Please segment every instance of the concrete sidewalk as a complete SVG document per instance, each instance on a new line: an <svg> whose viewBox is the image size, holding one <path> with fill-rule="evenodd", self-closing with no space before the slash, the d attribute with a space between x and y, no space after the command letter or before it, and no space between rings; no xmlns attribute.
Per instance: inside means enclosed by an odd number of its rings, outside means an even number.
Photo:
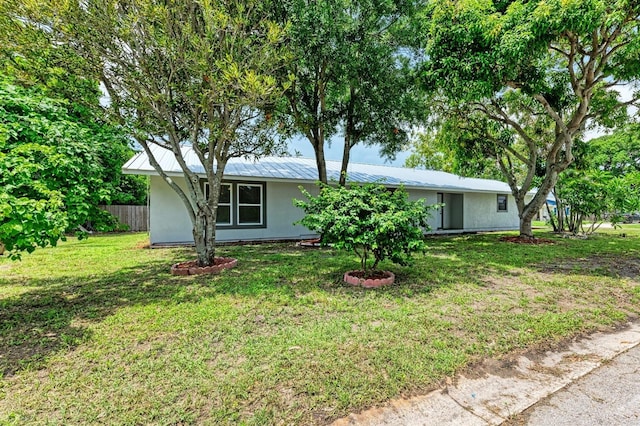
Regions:
<svg viewBox="0 0 640 426"><path fill-rule="evenodd" d="M522 355L513 362L486 360L473 375L461 376L451 385L423 396L392 401L385 407L372 409L337 420L333 426L360 425L375 426L406 425L518 425L601 424L640 425L640 320L610 333L596 333L572 343L562 351ZM610 416L602 407L608 407ZM580 412L583 416L570 416Z"/></svg>

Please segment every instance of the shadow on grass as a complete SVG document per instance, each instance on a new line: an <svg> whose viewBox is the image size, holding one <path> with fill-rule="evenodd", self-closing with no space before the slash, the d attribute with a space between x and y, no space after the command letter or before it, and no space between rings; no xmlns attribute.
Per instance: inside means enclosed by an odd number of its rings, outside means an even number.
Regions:
<svg viewBox="0 0 640 426"><path fill-rule="evenodd" d="M470 235L457 237L434 238L429 240L430 246L430 255L436 258L450 256L454 258L460 263L461 271L499 273L520 268L526 268L545 273L598 275L596 276L637 278L640 273L638 262L640 251L639 239L635 237L628 238L615 234L595 235L585 240L564 238L550 232L537 233L537 236L552 240L553 244L530 245L505 242L498 240L503 234Z"/></svg>
<svg viewBox="0 0 640 426"><path fill-rule="evenodd" d="M4 376L12 375L23 369L36 367L49 355L59 350L70 350L92 335L88 324L101 321L119 308L138 304L155 303L172 300L183 291L183 282L167 274L169 265L165 262L155 262L121 270L115 273L106 275L78 276L28 280L29 290L17 296L11 297L0 301L0 370Z"/></svg>
<svg viewBox="0 0 640 426"><path fill-rule="evenodd" d="M0 299L0 370L5 378L25 369L40 368L49 356L60 351L70 351L92 337L92 324L96 324L123 308L138 305L192 303L220 295L288 303L297 303L302 296L310 292L328 292L335 296L356 300L372 296L371 290L352 287L342 282L342 272L355 268L357 264L353 256L328 249L302 249L289 244L256 245L220 247L218 255L238 257L238 266L219 275L205 275L185 277L175 277L169 274L170 265L175 261L193 258L193 250L177 249L167 250L166 260L144 261L110 273L93 273L89 271L80 275L67 275L45 278L23 278L0 280L0 287L22 285L25 291L18 295ZM379 297L410 296L418 286L429 292L431 287L422 285L417 281L409 285L404 279L404 285L389 287L377 293Z"/></svg>
<svg viewBox="0 0 640 426"><path fill-rule="evenodd" d="M517 279L519 268L562 274L581 273L637 277L640 270L637 264L637 240L608 238L591 241L568 242L561 239L549 246L535 246L517 245L498 241L499 235L485 235L429 238L427 253L418 257L412 266L400 267L386 263L381 266L397 273L396 285L374 290L352 287L342 282L342 273L358 266L354 256L329 249L304 249L288 244L274 244L221 247L218 254L239 258L239 266L216 276L175 277L168 274L171 262L194 256L193 252L186 250L167 251L167 260L143 262L112 273L27 280L28 290L19 295L0 300L0 370L4 376L10 376L24 369L37 368L52 354L62 350L71 350L91 337L91 324L98 323L122 308L136 305L157 304L196 303L204 298L229 295L245 298L284 300L294 304L299 296L311 292L323 291L335 296L355 300L366 298L401 298L427 294L437 289L466 283L482 287L487 285L486 276L496 276Z"/></svg>

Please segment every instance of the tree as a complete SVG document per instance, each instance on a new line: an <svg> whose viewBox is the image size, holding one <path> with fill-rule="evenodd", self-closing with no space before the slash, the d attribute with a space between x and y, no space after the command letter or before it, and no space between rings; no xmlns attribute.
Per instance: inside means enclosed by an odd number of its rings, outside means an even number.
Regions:
<svg viewBox="0 0 640 426"><path fill-rule="evenodd" d="M55 245L66 233L90 224L95 230L110 230L115 228L117 222L110 214L98 208L99 204L108 203L118 191L120 168L129 154L128 141L118 129L93 122L87 122L70 113L74 109L68 101L48 98L37 87L26 89L12 84L4 78L0 78L0 240L13 258L19 258L22 251L32 252L36 247Z"/></svg>
<svg viewBox="0 0 640 426"><path fill-rule="evenodd" d="M0 3L0 70L4 75L11 76L13 84L28 88L37 86L42 95L55 99L65 99L69 101L67 109L71 116L89 121L102 113L99 102L101 94L97 80L90 75L90 64L82 57L78 55L67 45L55 42L53 32L40 17L44 14L54 14L49 5L42 2L36 10L23 0L5 0Z"/></svg>
<svg viewBox="0 0 640 426"><path fill-rule="evenodd" d="M151 0L95 1L68 4L58 15L62 20L48 23L61 43L73 47L77 53L88 61L110 95L111 110L143 148L156 171L181 199L193 224L193 233L199 266L215 264L216 219L222 178L228 159L241 156L254 157L274 152L279 142L272 138L272 125L268 111L286 87L274 77L288 58L282 44L287 30L269 19L267 2L238 0L165 2ZM184 189L162 169L154 153L153 145L169 150L176 157L185 179ZM206 191L197 171L189 169L183 156L191 149L201 163L210 191Z"/></svg>
<svg viewBox="0 0 640 426"><path fill-rule="evenodd" d="M379 263L387 258L393 262L403 265L407 264L411 254L424 249L424 232L430 230L427 221L430 216L429 210L433 207L426 206L424 200L409 201L407 192L402 188L391 190L380 184L357 185L333 187L320 183L321 190L318 196L313 196L301 187L302 192L309 201L294 200L294 204L303 209L306 215L299 223L321 235L321 245L333 244L335 248L353 251L360 259L360 267L366 276L376 269Z"/></svg>
<svg viewBox="0 0 640 426"><path fill-rule="evenodd" d="M67 45L54 42L54 33L45 27L29 24L38 21L38 17L30 10L20 6L23 2L8 0L0 3L0 73L10 79L11 84L29 89L41 96L51 99L66 101L58 104L64 108L69 119L95 127L98 133L109 133L113 135L113 145L111 151L102 149L99 156L103 172L108 174L100 178L109 186L109 199L103 201L112 204L146 204L147 177L121 174L121 167L135 152L129 148L130 142L118 128L109 124L100 102L102 94L98 79L92 76L90 63Z"/></svg>
<svg viewBox="0 0 640 426"><path fill-rule="evenodd" d="M334 86L339 92L334 93L338 110L339 123L343 134L343 151L339 184L345 186L351 149L358 144L380 144L381 154L388 158L394 158L396 153L407 145L412 126L422 120L426 112L426 105L423 94L415 80L415 70L419 62L418 56L411 54L404 32L409 28L416 9L415 2L406 0L391 2L375 0L362 0L346 9L349 22L345 36L347 41L338 60L338 75L341 83Z"/></svg>
<svg viewBox="0 0 640 426"><path fill-rule="evenodd" d="M610 221L614 226L624 220L624 214L640 211L640 172L634 171L622 176L616 176L609 172L598 169L582 170L569 169L558 180L554 192L557 203L558 211L556 221L553 225L556 231L566 230L575 234L581 232L589 234L594 232L606 220ZM584 220L591 220L590 226L585 229Z"/></svg>
<svg viewBox="0 0 640 426"><path fill-rule="evenodd" d="M640 171L640 123L633 123L617 131L610 135L603 136L589 141L585 147L585 157L590 167L597 167L610 172L615 176L621 176L634 171Z"/></svg>
<svg viewBox="0 0 640 426"><path fill-rule="evenodd" d="M381 153L391 159L406 142L409 129L424 109L424 102L420 102L420 90L414 83L412 71L418 62L417 57L411 55L405 38L409 19L417 8L414 0L360 0L353 2L326 0L317 1L295 0L286 4L281 13L292 21L291 44L296 60L292 62L290 71L297 78L286 94L289 114L295 131L305 136L314 148L319 180L326 183L327 175L324 151L326 143L332 136L343 135L343 157L340 184L344 185L351 149L359 143L370 144L378 143L382 146Z"/></svg>
<svg viewBox="0 0 640 426"><path fill-rule="evenodd" d="M494 158L512 190L520 217L520 235L532 237L531 222L560 175L574 160L573 147L588 125L595 123L610 127L620 124L626 116L626 106L637 101L637 96L626 102L618 101L616 87L626 82L637 82L640 71L640 40L637 36L640 5L631 1L519 1L446 1L433 3L427 52L430 60L425 70L425 81L428 86L437 88L442 101L442 122L448 123L448 129L473 135L472 150L477 156ZM536 182L538 187L536 195L529 201L525 198Z"/></svg>
<svg viewBox="0 0 640 426"><path fill-rule="evenodd" d="M640 211L640 142L637 124L632 124L610 135L601 137L575 145L576 161L559 178L553 190L558 206L557 218L552 216L552 224L556 231L582 232L593 233L605 219L610 221L615 225L624 219L623 215ZM591 220L591 224L586 230L582 224L585 219Z"/></svg>
<svg viewBox="0 0 640 426"><path fill-rule="evenodd" d="M443 129L436 132L431 129L417 134L415 139L411 141L412 152L405 162L405 167L414 168L423 168L429 170L438 170L466 177L479 177L489 179L500 180L503 176L495 166L495 160L473 153L469 153L464 148L474 149L475 143L465 144L465 139L460 132L448 132ZM475 161L467 161L472 157Z"/></svg>

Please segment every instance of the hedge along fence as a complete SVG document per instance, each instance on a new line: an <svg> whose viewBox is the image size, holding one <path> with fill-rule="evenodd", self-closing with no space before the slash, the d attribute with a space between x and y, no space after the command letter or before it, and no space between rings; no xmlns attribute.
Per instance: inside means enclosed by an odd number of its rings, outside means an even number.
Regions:
<svg viewBox="0 0 640 426"><path fill-rule="evenodd" d="M130 231L148 231L148 206L124 205L107 205L105 206L100 206L100 208L107 211L116 217L117 217L121 224L127 225Z"/></svg>

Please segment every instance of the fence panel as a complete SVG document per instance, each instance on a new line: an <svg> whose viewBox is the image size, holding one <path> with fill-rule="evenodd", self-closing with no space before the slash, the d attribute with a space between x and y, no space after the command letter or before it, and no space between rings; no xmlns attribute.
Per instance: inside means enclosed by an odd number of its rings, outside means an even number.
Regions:
<svg viewBox="0 0 640 426"><path fill-rule="evenodd" d="M127 225L130 231L147 231L148 217L148 206L120 205L109 205L107 206L99 206L103 209L109 212L118 218L120 222Z"/></svg>

